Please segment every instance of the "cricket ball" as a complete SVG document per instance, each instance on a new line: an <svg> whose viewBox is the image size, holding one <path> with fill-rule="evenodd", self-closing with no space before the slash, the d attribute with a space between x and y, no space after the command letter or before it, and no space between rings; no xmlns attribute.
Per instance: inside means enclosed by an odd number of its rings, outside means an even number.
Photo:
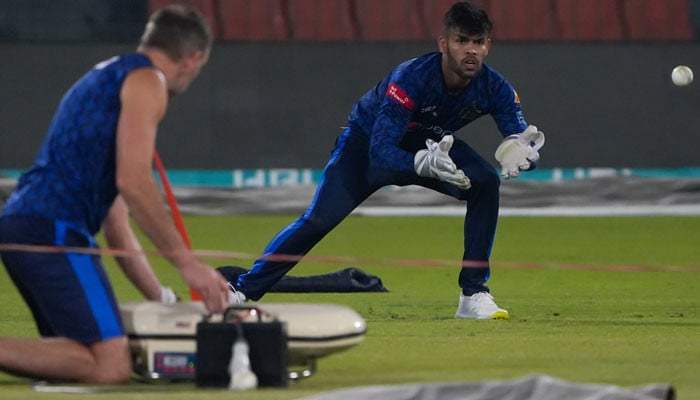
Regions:
<svg viewBox="0 0 700 400"><path fill-rule="evenodd" d="M683 65L679 65L673 69L671 74L671 78L673 82L676 86L686 86L693 82L693 73L692 69L687 66Z"/></svg>

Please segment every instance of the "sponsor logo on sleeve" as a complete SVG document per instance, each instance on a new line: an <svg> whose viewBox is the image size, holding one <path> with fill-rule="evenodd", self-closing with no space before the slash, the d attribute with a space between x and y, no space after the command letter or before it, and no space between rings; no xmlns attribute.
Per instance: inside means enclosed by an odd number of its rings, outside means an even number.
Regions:
<svg viewBox="0 0 700 400"><path fill-rule="evenodd" d="M386 94L395 101L402 106L407 109L412 109L414 105L414 102L400 87L393 83L390 83L387 89Z"/></svg>

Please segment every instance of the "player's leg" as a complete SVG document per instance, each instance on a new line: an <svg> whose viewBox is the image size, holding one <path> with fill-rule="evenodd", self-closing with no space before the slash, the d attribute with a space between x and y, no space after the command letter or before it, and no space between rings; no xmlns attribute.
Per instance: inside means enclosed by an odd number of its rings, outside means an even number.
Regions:
<svg viewBox="0 0 700 400"><path fill-rule="evenodd" d="M500 179L496 170L473 149L461 140L455 140L450 155L458 167L463 170L470 179L472 187L467 190L462 190L453 185L435 179L418 177L414 183L437 191L467 202L467 207L464 225L464 249L463 258L464 266L461 271L459 282L465 296L484 291L488 292L489 288L485 285L488 280L490 271L488 262L493 244L498 219Z"/></svg>
<svg viewBox="0 0 700 400"><path fill-rule="evenodd" d="M490 291L486 284L490 276L489 258L491 253L498 221L500 178L495 168L463 141L456 140L450 155L454 159L457 166L464 171L472 183L472 187L466 191L460 191L459 198L467 201L467 208L464 226L464 242L463 267L460 274L459 282L465 296L469 296L475 293Z"/></svg>
<svg viewBox="0 0 700 400"><path fill-rule="evenodd" d="M124 334L115 298L104 269L98 257L73 253L45 253L6 251L1 254L3 263L33 314L42 339L0 339L0 370L18 375L41 379L90 383L122 383L128 381L131 373L131 361L127 340ZM54 224L49 221L34 218L4 217L0 219L0 242L40 245L90 246L90 237L68 228L63 224Z"/></svg>
<svg viewBox="0 0 700 400"><path fill-rule="evenodd" d="M0 369L13 375L42 380L99 384L116 384L128 382L132 370L124 368L131 363L127 338L123 336L98 342L90 346L85 345L74 340L62 337L36 339L6 338L0 339Z"/></svg>
<svg viewBox="0 0 700 400"><path fill-rule="evenodd" d="M236 286L248 299L257 300L261 297L298 262L298 257L306 254L326 235L336 226L376 189L369 186L366 179L366 173L368 162L368 138L344 135L339 137L331 157L326 167L314 197L306 212L276 235L263 251L263 256L278 255L292 255L295 259L285 260L258 259L248 273L239 276Z"/></svg>
<svg viewBox="0 0 700 400"><path fill-rule="evenodd" d="M498 306L491 295L486 284L490 276L489 258L491 253L498 221L500 178L495 168L464 142L457 141L453 147L457 165L469 176L472 183L472 188L466 191L467 209L465 220L465 249L463 257L463 264L459 277L459 284L462 289L456 318L495 319L509 319L508 311Z"/></svg>
<svg viewBox="0 0 700 400"><path fill-rule="evenodd" d="M500 177L495 169L473 149L461 140L455 140L450 155L456 164L470 179L472 187L467 190L462 190L452 185L432 179L428 180L422 179L419 184L467 202L467 207L464 225L464 244L463 263L458 279L462 292L460 299L460 310L465 307L473 310L468 313L464 313L459 317L478 318L508 318L507 311L497 307L489 293L489 288L485 285L490 276L489 260L494 240L498 218ZM471 300L478 304L462 304Z"/></svg>

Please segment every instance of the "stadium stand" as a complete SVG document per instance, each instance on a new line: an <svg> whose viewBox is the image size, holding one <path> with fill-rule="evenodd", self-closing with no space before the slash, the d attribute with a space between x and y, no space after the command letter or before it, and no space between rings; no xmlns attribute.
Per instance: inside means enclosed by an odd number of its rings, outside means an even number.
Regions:
<svg viewBox="0 0 700 400"><path fill-rule="evenodd" d="M380 40L421 40L429 37L426 26L425 15L421 12L423 0L386 0L382 1L370 0L354 0L355 13L359 24L361 39L373 41Z"/></svg>
<svg viewBox="0 0 700 400"><path fill-rule="evenodd" d="M558 38L562 40L581 40L585 41L606 40L623 40L625 36L624 28L622 2L607 0L588 0L583 8L579 0L559 0L554 3L553 13L557 26Z"/></svg>
<svg viewBox="0 0 700 400"><path fill-rule="evenodd" d="M440 34L440 23L446 10L454 0L181 0L151 0L150 10L171 2L188 2L200 8L212 21L219 40L231 40L382 41L408 41L433 40ZM474 0L492 16L495 22L494 38L505 41L580 41L693 40L694 36L688 0L586 0Z"/></svg>
<svg viewBox="0 0 700 400"><path fill-rule="evenodd" d="M283 0L260 0L256 1L240 0L219 1L217 11L221 22L220 39L227 40L287 40L292 38L292 30L288 15L285 10Z"/></svg>
<svg viewBox="0 0 700 400"><path fill-rule="evenodd" d="M299 40L338 41L350 41L359 39L359 32L350 2L346 0L289 0L285 2L289 19L291 23L292 39Z"/></svg>
<svg viewBox="0 0 700 400"><path fill-rule="evenodd" d="M652 0L639 0L631 1L623 1L625 20L627 28L627 39L636 40L681 40L693 38L693 30L689 20L689 9L687 0L668 0L664 1Z"/></svg>
<svg viewBox="0 0 700 400"><path fill-rule="evenodd" d="M494 27L493 36L499 40L553 40L556 36L556 32L552 14L552 2L547 0L512 1L508 0L492 0L484 2L484 8L494 20Z"/></svg>
<svg viewBox="0 0 700 400"><path fill-rule="evenodd" d="M0 41L11 42L132 41L140 36L141 25L153 10L169 3L189 3L200 9L210 19L216 39L222 41L433 41L440 33L442 17L454 0L131 0L127 2L116 0L76 0L72 2L56 2L52 0L3 0L0 12ZM494 38L501 41L657 41L693 41L700 35L700 1L694 0L472 0L489 12L494 20Z"/></svg>

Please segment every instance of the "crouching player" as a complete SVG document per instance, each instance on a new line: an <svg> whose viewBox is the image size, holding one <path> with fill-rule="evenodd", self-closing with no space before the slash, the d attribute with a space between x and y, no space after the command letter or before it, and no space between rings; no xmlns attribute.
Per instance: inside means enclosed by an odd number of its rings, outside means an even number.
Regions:
<svg viewBox="0 0 700 400"><path fill-rule="evenodd" d="M445 14L442 33L437 40L439 50L401 63L355 104L343 134L339 136L312 203L304 214L274 237L262 255L295 255L289 261L260 257L248 273L241 275L235 283L239 298L259 299L295 265L300 255L304 255L358 206L374 192L387 185L419 185L464 201L467 206L464 227L464 251L458 281L461 291L456 317L475 319L506 319L510 316L506 310L497 306L486 285L490 274L489 258L496 230L499 207L499 173L465 141L455 138L455 132L484 115L491 115L504 138L496 153L503 179L515 178L523 170L531 169L539 157L537 150L543 143L544 135L525 121L518 96L508 80L483 62L490 52L492 23L488 15L468 2L457 2ZM477 132L465 131L467 137Z"/></svg>

